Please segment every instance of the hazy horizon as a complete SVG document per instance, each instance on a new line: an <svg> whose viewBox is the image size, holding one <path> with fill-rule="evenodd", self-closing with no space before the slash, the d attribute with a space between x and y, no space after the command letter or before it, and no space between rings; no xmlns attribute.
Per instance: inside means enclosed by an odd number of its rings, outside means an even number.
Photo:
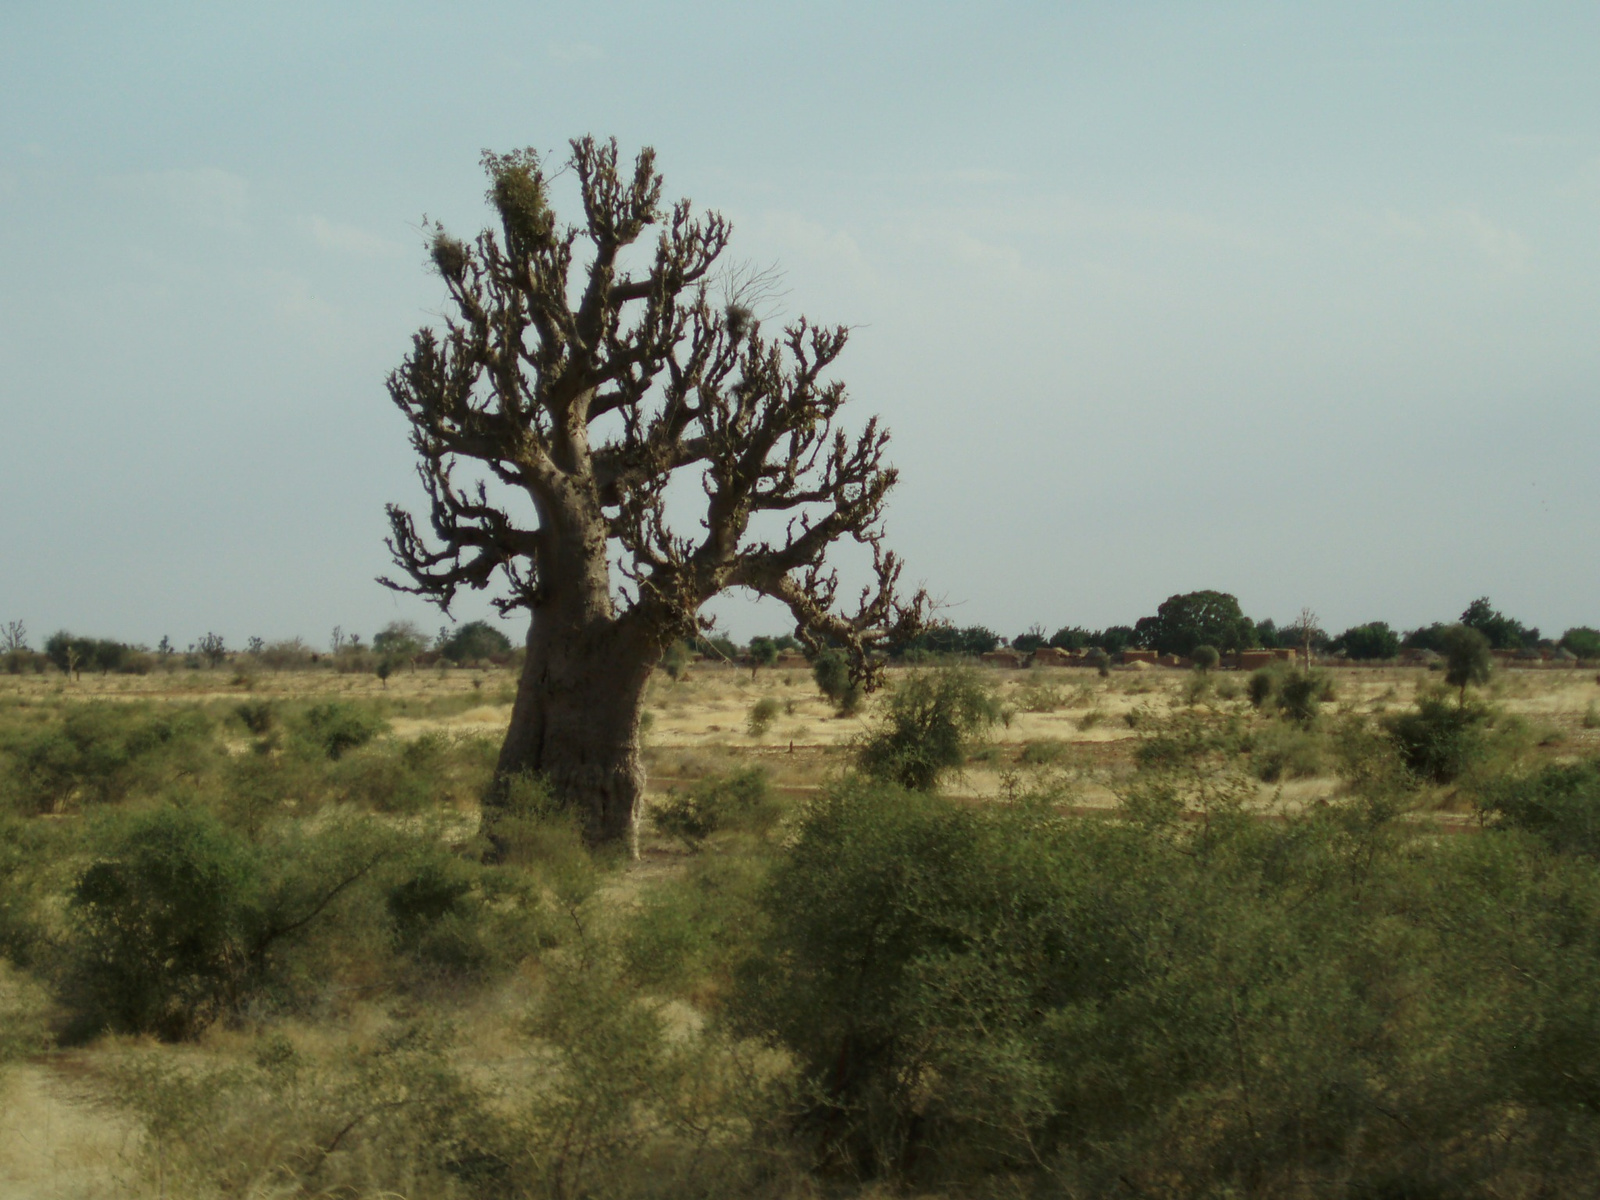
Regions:
<svg viewBox="0 0 1600 1200"><path fill-rule="evenodd" d="M1330 632L1376 618L1401 628L1454 618L1478 595L1549 636L1600 620L1600 404L1600 80L1592 68L1600 11L1568 5L1314 5L807 5L772 11L739 6L360 5L239 11L169 3L132 11L18 5L0 49L0 396L3 436L0 620L26 619L36 647L54 629L141 642L300 637L321 646L334 624L366 636L395 618L437 629L438 611L385 590L384 502L420 503L404 422L388 403L383 380L444 299L422 249L423 214L467 235L487 223L479 151L532 145L559 160L568 137L589 133L656 148L667 191L734 220L733 258L783 268L782 312L854 327L840 367L858 417L882 414L902 478L889 508L890 541L955 621L1013 636L1030 626L1131 624L1171 594L1209 587L1236 594L1248 615L1285 622L1310 605ZM714 608L735 638L785 629L783 612L732 598ZM460 621L490 615L477 593L456 606Z"/></svg>

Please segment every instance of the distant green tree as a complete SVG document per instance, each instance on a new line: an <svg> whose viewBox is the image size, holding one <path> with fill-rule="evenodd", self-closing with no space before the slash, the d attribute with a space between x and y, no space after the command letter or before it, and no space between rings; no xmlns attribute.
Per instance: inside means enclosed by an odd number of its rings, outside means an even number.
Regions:
<svg viewBox="0 0 1600 1200"><path fill-rule="evenodd" d="M1580 659L1600 659L1600 632L1592 628L1579 626L1568 629L1561 638L1560 645Z"/></svg>
<svg viewBox="0 0 1600 1200"><path fill-rule="evenodd" d="M1398 655L1400 648L1400 638L1385 621L1377 621L1348 628L1333 641L1332 646L1336 651L1343 650L1349 659L1362 661L1390 659Z"/></svg>
<svg viewBox="0 0 1600 1200"><path fill-rule="evenodd" d="M1274 621L1269 618L1257 623L1255 627L1255 644L1263 648L1279 648L1286 645L1283 639L1284 633L1277 628Z"/></svg>
<svg viewBox="0 0 1600 1200"><path fill-rule="evenodd" d="M1401 640L1401 647L1406 650L1427 651L1440 654L1444 653L1446 625L1435 621L1429 625L1416 628L1405 633Z"/></svg>
<svg viewBox="0 0 1600 1200"><path fill-rule="evenodd" d="M1209 645L1201 645L1194 648L1190 656L1196 670L1203 674L1213 670L1218 664L1221 657L1217 647Z"/></svg>
<svg viewBox="0 0 1600 1200"><path fill-rule="evenodd" d="M426 647L426 637L417 625L408 621L397 621L389 623L372 638L373 649L380 654L400 660L412 659Z"/></svg>
<svg viewBox="0 0 1600 1200"><path fill-rule="evenodd" d="M1011 640L1011 647L1022 653L1030 653L1047 644L1048 640L1044 630L1040 625L1036 624L1023 633L1018 635Z"/></svg>
<svg viewBox="0 0 1600 1200"><path fill-rule="evenodd" d="M798 648L799 643L794 638L787 635L777 636L758 636L751 638L748 648L748 652L753 669L765 666L770 667L776 664L781 652Z"/></svg>
<svg viewBox="0 0 1600 1200"><path fill-rule="evenodd" d="M1465 706L1466 690L1469 685L1486 683L1490 676L1491 667L1490 642L1487 636L1475 628L1462 624L1446 628L1442 639L1446 661L1446 681L1460 690L1460 705Z"/></svg>
<svg viewBox="0 0 1600 1200"><path fill-rule="evenodd" d="M1247 648L1255 641L1255 623L1244 616L1234 595L1208 590L1170 596L1162 603L1154 617L1142 618L1135 626L1135 636L1144 646L1164 653L1190 657L1197 646L1208 643L1225 653Z"/></svg>
<svg viewBox="0 0 1600 1200"><path fill-rule="evenodd" d="M222 663L226 659L227 653L225 642L222 635L208 631L197 644L197 650L208 666L214 668Z"/></svg>
<svg viewBox="0 0 1600 1200"><path fill-rule="evenodd" d="M1072 651L1082 650L1097 644L1094 633L1080 626L1066 626L1056 631L1049 639L1049 645L1063 650Z"/></svg>
<svg viewBox="0 0 1600 1200"><path fill-rule="evenodd" d="M712 661L731 662L739 656L739 648L729 637L722 635L708 637L696 636L689 639L689 645L693 651Z"/></svg>
<svg viewBox="0 0 1600 1200"><path fill-rule="evenodd" d="M890 652L893 657L903 657L914 652L927 655L974 656L993 651L999 644L1001 638L992 630L983 626L956 627L949 625L929 627L913 638L891 645Z"/></svg>
<svg viewBox="0 0 1600 1200"><path fill-rule="evenodd" d="M447 660L458 664L486 660L492 657L509 654L511 650L511 643L504 633L485 621L479 620L466 623L456 628L437 648Z"/></svg>
<svg viewBox="0 0 1600 1200"><path fill-rule="evenodd" d="M1092 642L1107 653L1114 655L1135 644L1135 631L1132 627L1124 625L1109 626L1095 634Z"/></svg>
<svg viewBox="0 0 1600 1200"><path fill-rule="evenodd" d="M426 647L426 637L414 623L406 621L394 621L374 635L372 645L379 658L375 670L381 680L386 684L387 679L399 666L414 665L417 657Z"/></svg>
<svg viewBox="0 0 1600 1200"><path fill-rule="evenodd" d="M98 671L103 674L123 670L129 660L132 648L115 640L78 637L64 630L52 635L45 643L44 652L51 662L65 674L77 674L85 670Z"/></svg>
<svg viewBox="0 0 1600 1200"><path fill-rule="evenodd" d="M1493 608L1488 597L1480 597L1472 602L1462 614L1460 623L1483 634L1492 649L1517 649L1536 646L1540 639L1539 630L1535 627L1531 628Z"/></svg>

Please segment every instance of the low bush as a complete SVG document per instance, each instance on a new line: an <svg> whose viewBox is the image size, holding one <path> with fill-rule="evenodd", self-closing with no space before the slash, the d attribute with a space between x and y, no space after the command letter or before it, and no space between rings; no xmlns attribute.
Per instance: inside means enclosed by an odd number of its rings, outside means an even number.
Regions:
<svg viewBox="0 0 1600 1200"><path fill-rule="evenodd" d="M237 705L234 711L241 724L250 732L257 735L263 735L271 731L277 724L277 713L274 704L268 700L250 700Z"/></svg>
<svg viewBox="0 0 1600 1200"><path fill-rule="evenodd" d="M1223 789L1204 822L1180 822L1182 777L1161 783L1169 797L1110 821L1056 818L1041 802L974 808L860 779L837 786L809 806L760 895L761 931L727 1009L735 1030L778 1040L801 1073L790 1129L810 1146L823 1174L888 1180L910 1193L981 1194L998 1179L1022 1195L1527 1195L1581 1190L1600 1159L1600 1119L1587 1104L1600 1069L1600 874L1589 861L1547 861L1527 836L1411 842L1392 805L1361 800L1269 824L1252 819Z"/></svg>
<svg viewBox="0 0 1600 1200"><path fill-rule="evenodd" d="M1045 739L1026 743L1019 756L1019 762L1030 765L1047 765L1059 761L1068 750L1068 744L1058 739Z"/></svg>
<svg viewBox="0 0 1600 1200"><path fill-rule="evenodd" d="M14 809L29 813L58 812L86 804L116 803L134 796L154 795L179 778L195 775L217 757L210 718L200 708L93 702L73 705L39 723L7 729L0 737L0 792Z"/></svg>
<svg viewBox="0 0 1600 1200"><path fill-rule="evenodd" d="M463 1200L490 1196L509 1181L511 1145L506 1129L450 1060L451 1040L438 1022L386 1021L368 1036L292 1037L275 1028L243 1041L238 1055L224 1059L139 1047L125 1049L106 1062L103 1081L121 1108L139 1120L154 1182L150 1194L170 1196L379 1197L422 1195Z"/></svg>
<svg viewBox="0 0 1600 1200"><path fill-rule="evenodd" d="M1480 704L1453 703L1437 695L1418 696L1414 711L1387 716L1382 724L1396 745L1407 768L1416 779L1441 784L1454 782L1482 760L1486 752L1485 735L1492 716L1491 710Z"/></svg>
<svg viewBox="0 0 1600 1200"><path fill-rule="evenodd" d="M747 720L747 730L752 737L762 737L769 731L773 723L783 710L783 705L774 697L763 697L751 707Z"/></svg>
<svg viewBox="0 0 1600 1200"><path fill-rule="evenodd" d="M1287 779L1311 778L1323 774L1328 768L1329 762L1324 739L1318 734L1292 724L1274 723L1253 734L1250 740L1250 762L1252 772L1262 781L1271 783Z"/></svg>
<svg viewBox="0 0 1600 1200"><path fill-rule="evenodd" d="M1501 827L1521 829L1538 837L1558 853L1574 853L1600 859L1600 760L1549 766L1530 774L1497 779L1487 784L1478 799L1483 812L1498 820Z"/></svg>
<svg viewBox="0 0 1600 1200"><path fill-rule="evenodd" d="M948 667L916 672L903 677L888 696L882 721L859 746L858 763L868 775L917 790L932 790L943 775L962 764L968 744L1001 716L991 683L980 673L972 668Z"/></svg>
<svg viewBox="0 0 1600 1200"><path fill-rule="evenodd" d="M1028 685L1017 690L1014 697L1015 704L1022 711L1032 713L1047 713L1057 711L1068 706L1070 701L1063 688L1041 682Z"/></svg>
<svg viewBox="0 0 1600 1200"><path fill-rule="evenodd" d="M693 858L686 870L647 892L623 929L622 947L627 974L640 986L654 991L684 995L704 1004L727 993L735 966L749 951L760 931L755 895L765 875L765 861L746 855L702 855Z"/></svg>
<svg viewBox="0 0 1600 1200"><path fill-rule="evenodd" d="M56 970L59 995L70 1016L68 1037L83 1038L106 1030L184 1040L247 1005L293 1005L325 988L331 978L381 970L388 944L431 968L478 972L528 946L517 922L498 921L492 934L484 929L496 906L487 900L481 868L454 858L426 830L404 832L359 819L325 820L310 828L294 821L253 839L199 807L165 805L109 822L69 894L70 926Z"/></svg>
<svg viewBox="0 0 1600 1200"><path fill-rule="evenodd" d="M1266 707L1269 701L1275 697L1284 675L1282 669L1260 668L1251 673L1247 686L1247 696L1252 706L1258 710Z"/></svg>
<svg viewBox="0 0 1600 1200"><path fill-rule="evenodd" d="M1322 704L1333 698L1334 691L1331 679L1324 674L1312 672L1286 674L1278 683L1276 689L1277 704L1283 716L1304 728L1308 728L1316 722Z"/></svg>
<svg viewBox="0 0 1600 1200"><path fill-rule="evenodd" d="M332 701L312 706L304 712L297 723L297 732L302 743L313 753L337 760L349 751L364 745L380 735L386 729L386 723L367 707L344 701Z"/></svg>
<svg viewBox="0 0 1600 1200"><path fill-rule="evenodd" d="M713 833L730 830L764 834L774 824L781 812L765 771L759 768L750 768L727 775L711 775L682 790L672 789L652 809L651 820L661 833L678 839L693 849Z"/></svg>

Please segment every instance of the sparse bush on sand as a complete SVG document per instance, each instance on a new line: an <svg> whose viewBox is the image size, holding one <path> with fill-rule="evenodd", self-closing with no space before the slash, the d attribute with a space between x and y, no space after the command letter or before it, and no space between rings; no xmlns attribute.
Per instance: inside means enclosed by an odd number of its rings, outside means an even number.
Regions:
<svg viewBox="0 0 1600 1200"><path fill-rule="evenodd" d="M862 770L875 778L891 781L914 790L932 790L943 776L963 762L968 743L1002 717L990 682L974 668L945 667L911 673L901 679L887 697L882 721L863 741L857 758Z"/></svg>

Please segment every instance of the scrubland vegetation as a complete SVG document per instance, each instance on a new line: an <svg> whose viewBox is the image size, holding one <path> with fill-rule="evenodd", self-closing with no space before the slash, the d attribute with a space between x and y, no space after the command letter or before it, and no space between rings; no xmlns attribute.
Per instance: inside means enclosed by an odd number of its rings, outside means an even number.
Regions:
<svg viewBox="0 0 1600 1200"><path fill-rule="evenodd" d="M0 686L1 1180L20 1195L533 1197L626 1196L1529 1196L1584 1193L1600 1167L1600 753L1591 673L1511 670L1456 686L1441 671L892 670L887 692L843 704L822 672L682 663L647 693L650 806L637 854L591 852L537 778L522 779L509 801L504 861L485 864L477 813L511 695L505 672L406 670L390 678L294 673L235 683L208 669L140 677L17 676Z"/></svg>

